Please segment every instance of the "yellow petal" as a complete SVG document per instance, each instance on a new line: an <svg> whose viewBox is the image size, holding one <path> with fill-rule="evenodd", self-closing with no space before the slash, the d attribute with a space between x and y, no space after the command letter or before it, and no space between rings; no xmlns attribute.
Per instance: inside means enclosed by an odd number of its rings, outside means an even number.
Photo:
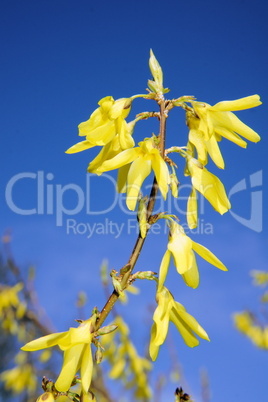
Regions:
<svg viewBox="0 0 268 402"><path fill-rule="evenodd" d="M164 255L162 260L161 263L159 271L159 275L157 291L159 292L163 288L165 280L167 275L170 262L171 251L167 250Z"/></svg>
<svg viewBox="0 0 268 402"><path fill-rule="evenodd" d="M209 341L209 338L207 333L193 316L188 313L188 312L184 310L186 309L180 310L180 303L176 302L175 303L176 307L176 311L178 311L181 318L184 322L184 323L188 325L190 329L196 333L201 338Z"/></svg>
<svg viewBox="0 0 268 402"><path fill-rule="evenodd" d="M231 101L225 101L219 102L210 108L211 110L222 111L235 111L247 109L255 107L261 105L262 103L260 100L260 96L258 95L254 95L250 96Z"/></svg>
<svg viewBox="0 0 268 402"><path fill-rule="evenodd" d="M169 307L170 302L172 299L172 297L170 293L166 287L162 287L160 291L156 293L156 298L158 305L154 313L153 319L157 324L161 324L161 322L166 314L167 310L172 307Z"/></svg>
<svg viewBox="0 0 268 402"><path fill-rule="evenodd" d="M87 346L86 344L83 353L81 364L81 370L80 368L81 373L81 377L82 387L85 392L88 392L91 383L93 368L93 362L92 355L91 346L89 343Z"/></svg>
<svg viewBox="0 0 268 402"><path fill-rule="evenodd" d="M198 212L197 195L194 187L193 187L189 196L187 203L187 223L190 229L193 229L197 227L198 223Z"/></svg>
<svg viewBox="0 0 268 402"><path fill-rule="evenodd" d="M130 125L122 118L118 118L116 122L116 126L119 137L120 147L121 145L122 150L126 149L131 148L135 145L135 143L132 137L133 128L132 126L134 125Z"/></svg>
<svg viewBox="0 0 268 402"><path fill-rule="evenodd" d="M108 114L110 111L110 110L114 103L115 102L113 97L111 96L107 96L103 98L98 102L98 105L100 105L100 107L99 109L104 113Z"/></svg>
<svg viewBox="0 0 268 402"><path fill-rule="evenodd" d="M30 342L24 345L21 349L21 350L28 351L36 351L42 349L43 349L57 345L60 340L65 337L68 333L68 330L67 332L56 333L44 336Z"/></svg>
<svg viewBox="0 0 268 402"><path fill-rule="evenodd" d="M138 157L139 153L138 148L131 148L133 149L128 149L121 152L117 155L111 159L108 160L103 163L98 169L99 172L103 172L108 171L119 168L124 165L128 164Z"/></svg>
<svg viewBox="0 0 268 402"><path fill-rule="evenodd" d="M66 350L68 348L77 344L84 343L90 343L91 341L92 336L90 332L91 327L90 322L91 321L85 321L81 324L80 324L78 328L70 328L67 335L60 340L58 344L59 346L62 350Z"/></svg>
<svg viewBox="0 0 268 402"><path fill-rule="evenodd" d="M117 184L117 189L118 193L126 193L127 189L127 178L128 174L131 164L128 164L123 166L118 169Z"/></svg>
<svg viewBox="0 0 268 402"><path fill-rule="evenodd" d="M159 153L155 153L153 158L152 159L152 167L154 171L159 188L162 195L165 200L166 196L168 191L168 185L170 182L170 180L168 168L162 157L161 157Z"/></svg>
<svg viewBox="0 0 268 402"><path fill-rule="evenodd" d="M193 101L192 104L195 112L200 119L199 125L198 129L204 134L204 140L208 140L213 133L214 129L213 126L213 122L211 118L212 113L208 113L211 107L209 104L203 102L199 102Z"/></svg>
<svg viewBox="0 0 268 402"><path fill-rule="evenodd" d="M104 124L108 119L100 108L97 108L91 115L89 119L88 120L83 122L78 125L78 135L81 136L85 136L91 131L97 127Z"/></svg>
<svg viewBox="0 0 268 402"><path fill-rule="evenodd" d="M221 152L219 148L218 143L215 136L213 134L207 142L206 140L206 147L209 154L214 163L221 169L224 169L225 165Z"/></svg>
<svg viewBox="0 0 268 402"><path fill-rule="evenodd" d="M159 350L159 345L158 347L155 343L156 329L156 325L154 322L151 329L151 337L149 347L149 353L152 360L155 361L157 358Z"/></svg>
<svg viewBox="0 0 268 402"><path fill-rule="evenodd" d="M128 115L131 109L132 98L122 98L117 100L116 100L112 106L110 111L109 112L109 118L113 119L114 120L121 116L123 116L123 118L126 118Z"/></svg>
<svg viewBox="0 0 268 402"><path fill-rule="evenodd" d="M192 183L196 190L198 190L211 204L221 215L228 211L231 207L231 205L226 194L225 189L221 181L214 175L205 168L200 168L192 159L188 161L188 167L190 171L192 178Z"/></svg>
<svg viewBox="0 0 268 402"><path fill-rule="evenodd" d="M228 270L224 264L215 256L212 252L202 245L193 241L192 242L192 246L193 250L199 254L200 256L211 264L224 271L226 271Z"/></svg>
<svg viewBox="0 0 268 402"><path fill-rule="evenodd" d="M55 384L56 389L61 392L66 392L68 391L75 376L78 371L82 353L85 345L83 344L79 344L69 349L64 352L64 358L61 372Z"/></svg>
<svg viewBox="0 0 268 402"><path fill-rule="evenodd" d="M80 152L84 150L89 149L95 146L95 145L90 143L90 142L86 140L77 143L64 152L70 154Z"/></svg>
<svg viewBox="0 0 268 402"><path fill-rule="evenodd" d="M126 202L129 209L133 211L136 207L137 199L139 195L141 187L146 177L150 174L151 170L151 161L147 159L142 156L140 156L131 164L128 175L127 182L127 198ZM132 150L127 150L130 151ZM128 151L123 151L126 152Z"/></svg>
<svg viewBox="0 0 268 402"><path fill-rule="evenodd" d="M176 310L172 308L170 315L170 319L174 324L176 326L182 337L187 346L192 347L199 345L199 341L188 326L188 325L183 322L180 316Z"/></svg>
<svg viewBox="0 0 268 402"><path fill-rule="evenodd" d="M90 143L97 145L105 145L111 141L114 137L116 134L116 130L115 125L113 121L108 120L108 121L104 123L104 124L97 127L87 133L86 138Z"/></svg>
<svg viewBox="0 0 268 402"><path fill-rule="evenodd" d="M214 125L223 127L230 131L233 131L249 140L249 141L256 142L260 141L260 136L253 130L248 126L241 121L234 113L230 112L213 112L213 117Z"/></svg>
<svg viewBox="0 0 268 402"><path fill-rule="evenodd" d="M166 314L163 317L161 321L161 323L156 323L156 334L154 342L156 346L159 346L163 344L166 338L168 332L169 322L169 309Z"/></svg>
<svg viewBox="0 0 268 402"><path fill-rule="evenodd" d="M98 155L92 160L88 166L88 172L97 173L97 169L107 160L111 159L121 152L122 150L120 146L119 141L118 135L117 135L112 139L113 140L104 146L102 148Z"/></svg>
<svg viewBox="0 0 268 402"><path fill-rule="evenodd" d="M194 289L198 287L199 283L199 273L195 257L193 259L193 263L191 268L183 274L182 275L183 278L187 286L194 288Z"/></svg>
<svg viewBox="0 0 268 402"><path fill-rule="evenodd" d="M155 345L160 346L165 340L167 335L169 323L169 316L172 305L171 303L173 299L169 291L164 287L163 287L160 292L157 292L156 299L157 297L158 306L154 312L153 319L156 325L156 334L154 339Z"/></svg>
<svg viewBox="0 0 268 402"><path fill-rule="evenodd" d="M174 261L176 267L179 274L183 274L192 267L194 255L192 249L192 241L189 237L184 234L181 226L174 222L173 223L173 232L170 237L168 245L168 249L172 254Z"/></svg>
<svg viewBox="0 0 268 402"><path fill-rule="evenodd" d="M227 128L215 126L215 133L233 142L239 146L243 148L246 148L247 146L247 142L245 141L238 135L234 132L226 129Z"/></svg>
<svg viewBox="0 0 268 402"><path fill-rule="evenodd" d="M197 151L198 156L198 160L204 165L208 164L207 163L207 149L204 138L203 134L204 133L198 130L191 129L189 132L189 141L193 144Z"/></svg>

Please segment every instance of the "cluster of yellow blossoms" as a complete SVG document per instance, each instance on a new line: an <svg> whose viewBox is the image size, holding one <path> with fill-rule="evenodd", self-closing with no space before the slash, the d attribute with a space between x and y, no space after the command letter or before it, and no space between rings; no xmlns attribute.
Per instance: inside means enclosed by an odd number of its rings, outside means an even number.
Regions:
<svg viewBox="0 0 268 402"><path fill-rule="evenodd" d="M19 293L23 288L23 283L18 283L13 286L4 285L0 284L0 319L2 328L6 331L13 335L18 335L19 339L23 339L24 332L23 327L18 326L18 321L23 317L26 309L25 303L22 302L19 297Z"/></svg>
<svg viewBox="0 0 268 402"><path fill-rule="evenodd" d="M264 319L264 323L260 322L257 316L249 311L244 311L236 313L233 316L234 323L237 330L250 339L253 344L259 348L263 349L268 350L268 329L267 316L264 309L264 304L261 309ZM267 288L268 284L268 271L256 270L251 271L251 275L253 278L253 284L259 287L266 288L260 299L261 303L267 303L268 301L268 292Z"/></svg>
<svg viewBox="0 0 268 402"><path fill-rule="evenodd" d="M34 392L36 388L37 384L37 378L36 373L32 365L27 361L27 357L26 353L19 352L15 358L15 362L17 366L11 369L3 371L0 375L0 380L4 382L6 389L11 390L16 394L20 394L26 390L30 394Z"/></svg>
<svg viewBox="0 0 268 402"><path fill-rule="evenodd" d="M99 175L110 170L119 169L118 176L118 191L123 192L127 191L127 205L130 210L134 210L137 202L142 185L146 177L153 171L163 197L166 198L171 180L167 162L160 154L157 137L147 138L136 147L132 136L136 122L142 118L142 115L127 124L125 119L129 113L133 99L143 95L136 95L130 98L124 98L116 100L109 96L99 100L100 107L94 111L88 120L79 125L79 135L86 136L86 140L78 143L68 149L66 153L73 153L97 146L104 146L97 157L89 164L88 171ZM219 179L204 167L208 162L208 154L219 168L224 169L224 161L218 145L223 137L244 148L248 145L240 136L257 143L261 137L236 117L232 111L243 110L261 105L259 95L254 95L233 101L223 101L212 106L206 103L193 101L187 107L186 117L189 130L189 136L186 156L186 173L191 176L193 191L197 190L204 196L219 213L223 214L231 207L223 185ZM190 217L196 212L190 201L189 212ZM193 218L190 218L190 227L193 228ZM191 198L197 198L192 193Z"/></svg>
<svg viewBox="0 0 268 402"><path fill-rule="evenodd" d="M99 106L91 115L88 120L78 126L80 136L85 136L84 140L72 146L65 152L74 153L98 146L102 147L98 155L89 163L88 172L99 175L118 168L117 191L127 194L126 203L129 210L134 211L137 207L140 226L140 237L144 239L152 222L148 220L147 207L147 199L142 197L141 192L142 186L146 178L153 172L158 188L165 200L170 189L174 197L178 196L178 181L175 170L176 165L170 158L170 153L177 152L186 161L185 174L191 178L192 187L187 206L187 220L190 230L198 226L197 192L203 195L217 212L224 215L231 207L224 186L218 177L207 170L208 155L219 168L224 169L224 161L218 143L225 138L244 148L248 145L242 137L249 141L256 142L260 140L259 135L236 117L232 112L255 107L261 104L259 96L255 95L232 101L223 101L212 106L206 103L197 101L192 97L182 97L165 102L163 94L169 91L163 87L163 75L161 67L151 51L149 64L154 80L148 80L149 94L132 96L115 100L112 96L106 96L99 101ZM199 284L199 273L195 256L196 252L209 263L224 271L228 270L224 264L209 250L186 235L181 225L177 224L176 217L163 213L156 219L164 218L170 228L167 249L162 260L157 281L156 301L157 305L154 315L149 349L152 360L156 359L160 347L165 341L170 321L174 323L187 345L194 348L199 342L196 335L209 341L207 333L200 325L186 310L183 305L175 301L169 290L164 286L170 263L171 257L178 272L189 287L196 288ZM63 367L55 385L57 391L66 392L71 386L76 373L80 370L81 376L82 392L87 393L90 386L93 367L91 347L94 336L94 326L96 322L96 314L82 323L77 328L70 328L67 332L52 334L28 343L21 349L31 351L58 345L64 353ZM167 150L163 149L163 132L140 141L136 147L133 136L136 122L151 117L166 118L173 107L182 107L186 112L186 121L189 129L188 144L184 147L175 146ZM153 112L140 113L134 120L127 122L133 100L140 97L153 100L165 107L161 114ZM120 353L111 372L112 378L123 372L125 365L123 358ZM129 355L128 359L137 360L136 351L126 341L120 352ZM140 368L132 367L134 373ZM143 375L140 379L144 387ZM121 324L121 332L124 333L124 328Z"/></svg>
<svg viewBox="0 0 268 402"><path fill-rule="evenodd" d="M258 324L251 313L246 311L239 313L235 313L233 317L235 326L241 333L245 335L251 340L253 344L259 348L268 350L268 325L264 326Z"/></svg>
<svg viewBox="0 0 268 402"><path fill-rule="evenodd" d="M109 374L109 377L113 379L120 379L128 389L134 389L134 393L135 399L148 400L153 396L147 380L147 373L152 367L151 363L148 359L139 356L135 347L131 341L130 336L130 331L127 325L120 316L117 316L114 321L117 326L117 330L109 334L102 338L102 345L105 347L104 356L108 361L111 367Z"/></svg>

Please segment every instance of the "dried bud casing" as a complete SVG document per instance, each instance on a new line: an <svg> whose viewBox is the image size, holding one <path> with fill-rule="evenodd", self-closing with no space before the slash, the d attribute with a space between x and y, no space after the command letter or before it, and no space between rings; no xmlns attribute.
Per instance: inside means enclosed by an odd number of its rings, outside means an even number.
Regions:
<svg viewBox="0 0 268 402"><path fill-rule="evenodd" d="M98 347L95 354L95 360L97 364L100 364L103 358L103 352L101 348L99 347Z"/></svg>

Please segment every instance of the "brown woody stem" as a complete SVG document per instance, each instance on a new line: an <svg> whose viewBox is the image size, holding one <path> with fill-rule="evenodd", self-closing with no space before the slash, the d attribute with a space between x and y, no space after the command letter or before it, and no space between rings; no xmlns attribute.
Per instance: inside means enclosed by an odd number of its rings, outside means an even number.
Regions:
<svg viewBox="0 0 268 402"><path fill-rule="evenodd" d="M139 233L131 255L128 262L122 269L127 268L126 272L122 275L121 286L124 290L128 285L129 279L138 259L145 241L147 234L143 239ZM158 101L160 109L159 118L160 127L159 138L159 147L161 156L164 158L165 150L166 120L167 118L166 106L166 102L163 96L160 97ZM96 326L95 330L99 329L106 319L119 297L119 293L115 290L114 290L108 299L105 305L100 313ZM147 223L152 215L155 203L158 190L158 186L155 176L154 179L149 199L147 206Z"/></svg>

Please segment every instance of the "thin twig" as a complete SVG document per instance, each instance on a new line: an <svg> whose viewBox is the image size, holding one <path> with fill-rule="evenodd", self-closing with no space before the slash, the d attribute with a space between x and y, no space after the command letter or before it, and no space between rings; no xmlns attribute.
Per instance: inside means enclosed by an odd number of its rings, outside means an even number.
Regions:
<svg viewBox="0 0 268 402"><path fill-rule="evenodd" d="M135 266L140 254L145 241L147 234L143 239L139 233L131 255L127 264L123 268L127 267L127 272L122 275L121 286L123 290L128 286L128 282L131 274ZM164 158L165 150L166 119L167 117L166 106L166 102L163 96L158 101L160 109L159 118L160 123L159 142L160 155ZM98 321L97 321L95 330L99 329L104 322L114 306L119 297L119 293L115 290L114 290L108 299L101 312ZM157 183L155 176L154 179L149 199L147 206L147 223L152 215L156 199L157 194L159 187Z"/></svg>

